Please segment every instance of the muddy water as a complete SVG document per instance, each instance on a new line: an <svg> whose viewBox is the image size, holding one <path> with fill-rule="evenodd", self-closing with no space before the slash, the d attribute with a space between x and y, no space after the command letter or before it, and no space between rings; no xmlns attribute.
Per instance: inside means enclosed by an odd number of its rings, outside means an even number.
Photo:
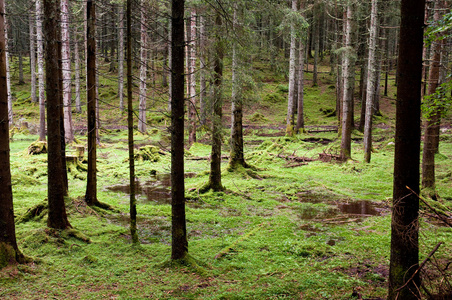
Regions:
<svg viewBox="0 0 452 300"><path fill-rule="evenodd" d="M319 195L308 192L299 193L299 201L305 204L301 207L299 217L304 220L331 221L331 220L340 221L360 221L365 217L382 215L383 212L388 211L381 204L369 201L361 200L354 201L338 199L333 199L325 195Z"/></svg>
<svg viewBox="0 0 452 300"><path fill-rule="evenodd" d="M138 201L144 203L167 204L171 204L171 176L168 174L162 174L151 177L151 179L143 182L138 180L136 181L135 192L138 197L137 198ZM126 194L130 194L130 184L125 184L123 185L116 185L105 187L109 190L115 192L121 192ZM196 173L186 173L184 177L188 178L196 176Z"/></svg>

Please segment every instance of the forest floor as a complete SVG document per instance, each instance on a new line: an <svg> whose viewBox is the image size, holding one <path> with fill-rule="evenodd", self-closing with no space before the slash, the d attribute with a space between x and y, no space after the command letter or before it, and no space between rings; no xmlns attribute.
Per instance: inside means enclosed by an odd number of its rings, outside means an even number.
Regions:
<svg viewBox="0 0 452 300"><path fill-rule="evenodd" d="M258 98L249 100L245 110L245 159L254 168L232 171L228 169L229 104L226 98L222 178L225 192L199 194L199 188L208 181L210 146L209 129L200 128L197 142L185 154L187 229L191 261L185 265L169 265L171 237L169 183L170 165L168 119L157 110L149 113L149 129L147 134L135 133L136 150L148 155L136 161L138 188L138 233L141 246L132 246L128 225L129 215L127 133L125 129L125 114L111 108L112 101L117 101L112 84L104 83L100 92L105 101L101 103L101 144L98 150L98 199L112 206L114 210L93 209L85 205L83 199L86 187L86 172L83 161L70 165L69 180L70 197L66 200L69 219L76 232L60 232L47 229L45 204L35 211L30 210L46 201L47 181L46 154L29 155L26 148L36 140L37 106L29 103L26 92L17 87L14 110L17 128L26 123L28 130L18 130L11 139L11 155L14 201L18 244L24 254L33 258L35 262L2 270L0 274L0 299L341 299L353 299L352 293L360 293L364 299L378 299L386 296L389 258L394 140L394 86L381 103L382 117L375 117L374 148L371 164L363 163L362 134L355 130L353 134L352 160L342 163L335 160L340 144L336 131L327 131L337 125L336 118L327 116L335 104L333 78L326 72L320 75L321 85L312 88L308 79L305 89L307 133L286 138L284 117L286 109L287 83L284 78L276 79L262 72ZM430 293L445 293L446 282L441 280L452 273L446 266L452 261L452 230L437 220L433 211L422 202L420 225L420 260L424 259L439 242L443 243L430 262L424 267L425 287ZM440 196L438 201L426 200L428 204L450 217L452 209L452 130L446 125L441 132L440 153L437 157L437 189ZM68 154L75 154L75 145L86 145L85 115L74 114L78 144L68 146ZM357 103L355 120L359 120L359 105Z"/></svg>

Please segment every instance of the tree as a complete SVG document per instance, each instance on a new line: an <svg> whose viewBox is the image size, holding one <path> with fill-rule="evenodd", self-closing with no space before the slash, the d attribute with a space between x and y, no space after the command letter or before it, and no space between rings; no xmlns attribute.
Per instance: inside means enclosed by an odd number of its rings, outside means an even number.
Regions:
<svg viewBox="0 0 452 300"><path fill-rule="evenodd" d="M30 61L31 83L31 102L34 103L38 102L38 99L36 93L36 52L35 33L34 18L36 14L30 13L29 16L29 27L30 49Z"/></svg>
<svg viewBox="0 0 452 300"><path fill-rule="evenodd" d="M423 149L422 170L422 188L427 189L430 196L436 199L435 184L435 154L438 153L438 144L440 131L441 105L435 100L437 88L439 87L441 53L445 40L440 40L438 39L432 43L431 52L431 62L429 70L429 75L427 93L426 104L430 106L425 123L424 145ZM445 7L443 0L436 1L434 16L434 22L437 23L440 21L442 11Z"/></svg>
<svg viewBox="0 0 452 300"><path fill-rule="evenodd" d="M6 52L4 20L4 0L0 0L0 177L2 180L2 184L0 184L0 269L9 264L20 263L24 262L24 257L18 248L16 240L13 204L13 198L11 181L10 160L9 137L8 104L8 92L6 68Z"/></svg>
<svg viewBox="0 0 452 300"><path fill-rule="evenodd" d="M70 143L74 141L74 137L72 117L72 110L71 73L70 43L69 18L69 0L61 0L61 30L62 40L61 45L62 49L61 53L62 57L62 84L63 88L62 91L63 95L64 115L64 125L65 137L66 143Z"/></svg>
<svg viewBox="0 0 452 300"><path fill-rule="evenodd" d="M298 66L298 82L297 86L298 88L298 92L297 101L298 99L297 108L297 120L295 133L299 133L304 132L304 56L305 52L304 41L301 37L299 43ZM300 11L303 11L304 7L304 2L302 0L301 3Z"/></svg>
<svg viewBox="0 0 452 300"><path fill-rule="evenodd" d="M85 200L88 205L96 205L99 203L97 199L97 172L96 168L97 152L96 136L97 130L96 95L97 95L96 82L96 52L95 29L96 24L95 21L95 2L92 0L88 0L86 8L87 16L87 66L87 109L88 131L88 163L87 186L85 197Z"/></svg>
<svg viewBox="0 0 452 300"><path fill-rule="evenodd" d="M171 260L177 260L185 258L188 253L188 245L186 229L185 204L184 162L184 50L185 46L184 35L184 0L172 0L171 15L171 114L171 172L172 226L172 249Z"/></svg>
<svg viewBox="0 0 452 300"><path fill-rule="evenodd" d="M4 34L4 38L5 48L4 48L6 59L5 57L6 77L7 90L8 106L8 112L9 124L12 125L13 123L12 97L11 88L10 72L10 68L9 64L10 58L9 59L10 54L8 38L8 24L6 18L7 17L3 17ZM3 13L6 14L6 5L4 1L3 4Z"/></svg>
<svg viewBox="0 0 452 300"><path fill-rule="evenodd" d="M119 105L122 112L124 109L124 30L123 26L124 22L123 23L124 15L124 7L121 3L119 8L118 25L118 35L119 33L118 40L118 93L120 101Z"/></svg>
<svg viewBox="0 0 452 300"><path fill-rule="evenodd" d="M126 14L127 22L127 93L128 115L128 139L129 161L129 176L130 198L130 226L132 241L136 245L139 241L137 231L136 221L137 212L136 208L135 187L135 175L134 152L133 125L133 88L132 65L132 5L131 0L127 0Z"/></svg>
<svg viewBox="0 0 452 300"><path fill-rule="evenodd" d="M196 8L191 8L190 27L190 40L188 43L188 50L189 76L190 77L189 84L189 98L188 105L189 117L188 115L189 123L189 138L188 142L189 146L196 142L196 132L197 128L196 123L197 119L196 100L196 45L195 41L196 37Z"/></svg>
<svg viewBox="0 0 452 300"><path fill-rule="evenodd" d="M212 145L211 154L210 171L208 187L215 191L220 191L224 189L221 182L221 153L222 133L221 135L222 127L222 107L223 103L222 94L223 66L224 51L223 40L220 33L216 32L215 51L213 61L214 66L213 83L213 99L212 134ZM222 25L222 17L217 10L215 18L215 27L219 30Z"/></svg>
<svg viewBox="0 0 452 300"><path fill-rule="evenodd" d="M40 117L39 136L39 141L46 141L46 130L45 107L45 93L44 70L44 47L42 27L42 4L41 0L36 0L36 15L37 53L38 77L38 88L39 110Z"/></svg>
<svg viewBox="0 0 452 300"><path fill-rule="evenodd" d="M288 107L286 121L286 135L292 136L294 133L294 110L295 96L296 96L295 92L296 64L296 41L297 41L294 22L291 22L290 27L290 48L289 71L289 82L288 103ZM292 11L295 12L297 11L297 0L292 0Z"/></svg>
<svg viewBox="0 0 452 300"><path fill-rule="evenodd" d="M44 0L43 4L44 8L44 23L43 23L45 42L46 87L47 105L48 151L48 201L49 207L47 224L49 228L64 229L71 227L67 217L65 206L64 197L67 192L64 181L64 173L66 169L63 165L62 152L62 142L65 133L61 131L62 125L61 89L60 85L61 75L58 59L60 58L58 45L61 39L58 29L60 20L60 4L59 0Z"/></svg>
<svg viewBox="0 0 452 300"><path fill-rule="evenodd" d="M231 112L231 124L230 155L229 165L233 169L238 166L246 167L247 165L244 158L243 133L243 98L238 71L239 63L239 45L238 41L233 41L232 50L232 86L231 97L232 103ZM238 25L237 24L238 20L237 16L238 4L234 2L233 25L234 30L237 30Z"/></svg>
<svg viewBox="0 0 452 300"><path fill-rule="evenodd" d="M354 82L354 57L352 39L352 17L353 13L351 1L348 0L346 12L346 22L344 27L345 41L345 49L343 55L342 69L343 83L342 115L341 124L341 159L344 160L351 158L351 135L352 113L353 107L352 103Z"/></svg>
<svg viewBox="0 0 452 300"><path fill-rule="evenodd" d="M141 26L140 35L141 33L140 48L140 83L139 106L138 130L143 133L146 132L146 98L147 86L146 82L147 78L147 41L148 37L147 30L145 8L145 1L141 0L141 20L140 22Z"/></svg>
<svg viewBox="0 0 452 300"><path fill-rule="evenodd" d="M419 193L419 167L420 145L420 105L422 74L422 55L425 0L401 0L401 18L399 44L397 97L396 106L396 123L394 169L393 204L391 230L391 246L389 280L388 299L419 299L419 289L420 279L418 274L413 275L418 266L419 254L418 236L419 224L418 220L419 200L415 193ZM415 278L402 288L408 279L413 276ZM414 193L407 189L408 186Z"/></svg>
<svg viewBox="0 0 452 300"><path fill-rule="evenodd" d="M377 80L377 74L378 74L376 69L377 65L376 52L378 33L378 14L378 0L372 0L371 19L370 33L369 42L369 48L368 63L367 72L368 70L367 81L366 104L364 132L364 150L365 160L368 164L371 160L372 142L372 126L373 108L375 93L376 89L375 88Z"/></svg>

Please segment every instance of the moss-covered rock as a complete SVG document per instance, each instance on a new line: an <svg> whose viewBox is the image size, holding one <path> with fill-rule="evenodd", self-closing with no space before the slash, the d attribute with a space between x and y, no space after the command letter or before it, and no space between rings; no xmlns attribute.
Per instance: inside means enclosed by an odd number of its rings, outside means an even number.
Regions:
<svg viewBox="0 0 452 300"><path fill-rule="evenodd" d="M43 154L47 153L47 143L44 141L34 141L28 148L28 154L30 155L34 155Z"/></svg>
<svg viewBox="0 0 452 300"><path fill-rule="evenodd" d="M165 155L165 153L161 151L158 147L150 145L145 145L147 146L140 147L134 154L134 159L140 161L146 161L157 162L161 159L161 155Z"/></svg>

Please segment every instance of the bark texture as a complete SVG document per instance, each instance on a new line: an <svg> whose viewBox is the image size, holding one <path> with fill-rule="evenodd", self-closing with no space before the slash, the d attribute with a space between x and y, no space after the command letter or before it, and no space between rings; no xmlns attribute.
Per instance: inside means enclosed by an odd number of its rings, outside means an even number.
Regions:
<svg viewBox="0 0 452 300"><path fill-rule="evenodd" d="M62 57L62 74L63 78L62 87L64 110L64 127L66 143L70 143L74 141L74 137L72 117L72 91L71 84L72 86L71 71L70 42L70 37L69 24L70 20L69 15L69 0L61 0L61 30L62 40L61 45L62 49L61 53Z"/></svg>
<svg viewBox="0 0 452 300"><path fill-rule="evenodd" d="M425 0L402 0L401 5L400 46L398 62L398 79L396 113L396 123L393 196L393 207L391 229L391 248L388 299L419 299L418 288L421 281L417 275L406 287L398 291L412 275L418 266L418 255L419 250L418 241L418 222L419 200L416 195L409 191L407 187L411 188L415 193L419 193L419 167L420 145L420 114L422 71L422 55Z"/></svg>
<svg viewBox="0 0 452 300"><path fill-rule="evenodd" d="M1 180L0 189L0 269L10 264L23 261L23 257L17 246L15 231L15 227L13 205L13 198L11 181L10 160L9 137L8 104L8 96L6 64L6 50L4 30L4 1L0 0L0 176Z"/></svg>
<svg viewBox="0 0 452 300"><path fill-rule="evenodd" d="M342 109L341 130L342 128L341 137L341 159L344 160L351 158L351 129L353 105L352 104L354 81L354 57L352 39L352 15L353 15L351 2L347 6L345 29L345 45L346 49L343 55L342 76L343 74L343 90Z"/></svg>
<svg viewBox="0 0 452 300"><path fill-rule="evenodd" d="M96 52L95 29L96 24L95 21L95 4L93 0L87 0L87 34L86 32L87 39L87 109L88 131L88 137L87 141L88 145L87 152L88 160L87 187L85 196L85 200L88 205L94 205L98 203L97 196L97 171L96 167L97 153L96 134L97 130L96 97L97 93L96 84Z"/></svg>
<svg viewBox="0 0 452 300"><path fill-rule="evenodd" d="M224 49L222 37L217 33L214 58L214 73L213 77L214 81L213 102L212 131L212 142L210 170L209 182L210 188L214 191L219 191L223 189L221 181L221 153L222 133L221 135L222 127L222 107L223 103L222 94L223 66ZM222 16L217 12L215 23L216 28L221 28L222 24Z"/></svg>
<svg viewBox="0 0 452 300"><path fill-rule="evenodd" d="M171 186L172 208L172 251L171 260L183 259L188 253L188 244L186 230L185 203L184 164L184 47L184 0L172 0L171 15L172 13L171 42L171 121Z"/></svg>
<svg viewBox="0 0 452 300"><path fill-rule="evenodd" d="M197 121L196 96L196 76L195 72L196 68L196 45L195 41L196 37L196 10L194 7L191 12L190 25L190 32L189 51L188 55L189 71L190 80L189 81L189 99L188 103L189 119L189 141L188 139L189 146L196 142Z"/></svg>
<svg viewBox="0 0 452 300"><path fill-rule="evenodd" d="M378 0L372 0L371 18L371 22L369 44L368 66L367 69L368 70L367 81L366 103L364 131L364 159L368 164L371 160L372 142L372 127L373 105L374 96L376 91L375 87L376 85L377 77L376 79L377 73L376 67L377 65L376 52L378 33Z"/></svg>
<svg viewBox="0 0 452 300"><path fill-rule="evenodd" d="M296 46L296 41L295 24L291 24L290 29L290 47L289 70L289 82L288 101L288 105L286 121L286 135L291 136L294 134L295 127L294 120L294 110L295 96L296 96L295 92L296 81L295 83L296 75L296 55L297 51ZM292 0L292 11L297 11L297 0Z"/></svg>
<svg viewBox="0 0 452 300"><path fill-rule="evenodd" d="M65 207L64 197L67 192L64 180L65 176L65 166L63 166L62 151L62 141L64 137L61 130L62 126L62 98L60 82L61 78L61 72L58 60L60 56L58 44L61 38L58 30L60 19L60 4L59 0L44 0L43 4L44 10L44 23L43 23L45 42L46 87L47 105L48 151L48 199L49 207L47 224L49 228L61 229L65 229L71 226L68 220Z"/></svg>
<svg viewBox="0 0 452 300"><path fill-rule="evenodd" d="M38 91L39 107L40 123L39 130L39 141L46 141L46 130L45 107L45 96L44 65L44 47L42 27L42 0L36 0L36 23L37 45L37 54L38 76Z"/></svg>
<svg viewBox="0 0 452 300"><path fill-rule="evenodd" d="M141 0L141 25L140 58L140 83L139 106L138 130L142 133L146 132L146 121L147 85L146 83L147 79L147 39L148 39L146 22L145 5L145 1Z"/></svg>
<svg viewBox="0 0 452 300"><path fill-rule="evenodd" d="M130 197L130 227L132 242L136 245L139 241L137 231L137 213L135 193L135 175L134 152L133 123L133 87L132 64L132 0L127 0L127 10L126 8L127 21L127 90L128 123L128 139L129 161L129 175Z"/></svg>
<svg viewBox="0 0 452 300"><path fill-rule="evenodd" d="M422 167L422 187L425 188L430 189L430 196L436 197L435 192L435 155L438 151L438 143L440 131L441 108L432 100L428 103L431 107L431 114L425 122L425 128L423 154ZM431 62L429 70L429 77L428 82L427 95L434 95L439 85L439 81L441 64L441 53L444 40L433 42L431 49ZM441 0L437 2L437 3L434 15L434 21L436 22L440 21L442 10L444 7L444 2Z"/></svg>

